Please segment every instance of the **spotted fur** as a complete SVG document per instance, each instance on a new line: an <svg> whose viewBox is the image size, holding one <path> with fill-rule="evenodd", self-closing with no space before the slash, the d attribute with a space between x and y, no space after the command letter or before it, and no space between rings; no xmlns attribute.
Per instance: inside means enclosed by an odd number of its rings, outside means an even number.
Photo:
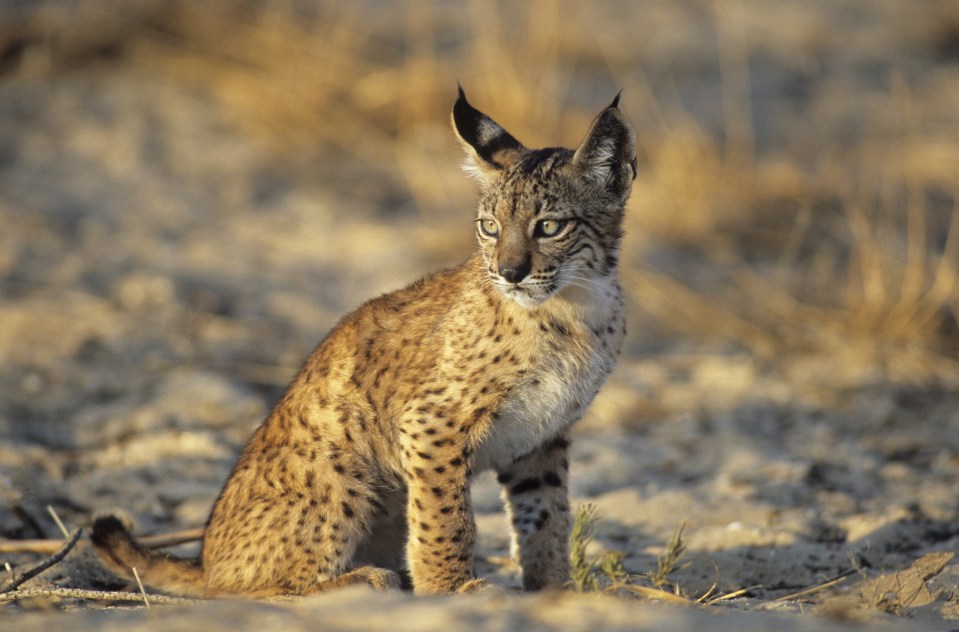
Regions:
<svg viewBox="0 0 959 632"><path fill-rule="evenodd" d="M200 560L183 560L154 553L137 544L118 520L107 517L94 522L92 539L105 564L122 573L136 565L144 582L161 590L202 596L305 594L359 581L387 588L398 584L398 571L407 570L416 593L441 593L474 588L473 560L476 531L470 500L470 480L474 473L491 468L498 473L514 535L513 553L522 566L526 590L565 583L569 576L568 544L570 513L567 492L569 432L611 371L625 333L623 299L617 275L624 207L635 171L633 132L614 103L598 115L579 149L527 149L486 115L471 107L461 89L452 114L454 129L467 151L469 171L480 181L481 199L476 218L478 251L462 264L370 301L344 318L314 351L275 408L250 439L216 501L206 527Z"/></svg>

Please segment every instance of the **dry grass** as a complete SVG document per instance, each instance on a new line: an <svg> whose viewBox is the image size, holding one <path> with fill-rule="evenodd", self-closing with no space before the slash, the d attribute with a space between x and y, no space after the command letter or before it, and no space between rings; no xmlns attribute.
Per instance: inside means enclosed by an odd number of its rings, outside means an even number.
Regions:
<svg viewBox="0 0 959 632"><path fill-rule="evenodd" d="M449 158L458 154L445 123L456 80L463 81L474 101L531 145L576 143L591 117L620 86L640 134L641 171L631 204L626 279L637 306L685 335L732 342L770 360L794 352L834 353L884 367L890 378L953 375L959 355L959 214L956 210L959 140L931 133L923 121L950 106L913 93L911 78L898 74L893 52L870 61L888 64L889 86L864 105L857 134L792 115L792 131L774 123L772 131L788 140L764 152L749 93L754 89L750 61L759 53L787 67L804 63L829 44L830 32L814 13L788 16L797 29L775 31L785 5L751 6L718 0L698 9L668 9L655 3L627 17L561 0L517 4L482 0L454 4L417 1L397 5L321 4L304 13L289 3L257 4L232 0L207 3L147 2L125 5L107 0L87 3L84 15L66 25L41 10L4 34L7 49L18 31L46 37L53 60L43 71L72 67L77 55L94 55L97 28L114 53L165 80L186 82L210 94L228 119L280 157L341 152L390 175L423 215L435 218L473 204L473 190ZM928 19L907 34L911 41L948 54L955 46L956 12L944 1L928 6ZM705 122L673 80L688 65L705 76L702 93L719 101L718 121ZM873 8L891 20L897 5L882 3ZM713 57L715 68L697 69L691 60ZM837 47L855 63L862 52ZM810 150L808 135L824 137ZM837 105L854 96L837 94ZM714 70L719 88L709 87Z"/></svg>
<svg viewBox="0 0 959 632"><path fill-rule="evenodd" d="M867 363L883 366L888 377L899 381L907 375L944 376L955 373L959 347L957 320L959 316L959 216L955 204L958 191L905 174L894 161L869 165L869 159L889 149L869 146L856 153L861 162L837 173L833 164L808 177L799 196L781 195L761 181L750 187L758 196L742 201L742 215L732 227L720 221L697 236L663 234L696 251L703 265L713 267L711 287L646 267L640 259L627 273L628 283L644 308L690 335L708 332L743 345L766 359L788 352L845 352ZM689 212L695 215L702 208L698 205Z"/></svg>

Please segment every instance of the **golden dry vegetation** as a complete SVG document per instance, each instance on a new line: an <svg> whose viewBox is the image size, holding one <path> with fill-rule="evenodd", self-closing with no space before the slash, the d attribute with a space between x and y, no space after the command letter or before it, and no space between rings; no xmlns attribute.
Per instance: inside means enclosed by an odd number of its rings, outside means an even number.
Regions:
<svg viewBox="0 0 959 632"><path fill-rule="evenodd" d="M619 89L639 133L642 167L631 205L627 279L637 307L686 335L723 339L768 359L795 351L825 350L883 366L898 378L954 371L957 354L957 268L959 264L959 221L955 208L959 147L956 138L956 50L959 45L959 9L951 2L929 2L920 13L895 2L808 7L788 2L579 3L544 0L526 3L467 2L220 2L91 2L67 10L42 2L5 12L8 74L64 73L119 57L138 71L207 94L225 120L283 162L343 152L373 173L387 172L398 196L414 206L427 222L450 218L472 205L472 186L456 173L446 120L454 85L461 81L474 99L531 145L574 144L593 114Z"/></svg>

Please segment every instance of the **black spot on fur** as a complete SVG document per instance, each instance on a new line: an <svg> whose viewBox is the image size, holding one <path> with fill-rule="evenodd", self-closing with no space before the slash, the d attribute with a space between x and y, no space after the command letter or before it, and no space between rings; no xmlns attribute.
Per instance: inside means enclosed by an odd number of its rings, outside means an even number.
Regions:
<svg viewBox="0 0 959 632"><path fill-rule="evenodd" d="M544 474L543 480L546 484L553 487L562 487L562 479L554 472L550 471Z"/></svg>
<svg viewBox="0 0 959 632"><path fill-rule="evenodd" d="M545 524L549 519L550 515L548 511L544 509L540 513L538 518L535 522L535 528L538 530L542 529Z"/></svg>
<svg viewBox="0 0 959 632"><path fill-rule="evenodd" d="M551 450L556 449L566 449L572 444L566 437L560 436L554 439L547 445L547 449Z"/></svg>
<svg viewBox="0 0 959 632"><path fill-rule="evenodd" d="M540 479L536 478L527 478L521 480L510 488L510 494L517 495L539 489L542 483Z"/></svg>

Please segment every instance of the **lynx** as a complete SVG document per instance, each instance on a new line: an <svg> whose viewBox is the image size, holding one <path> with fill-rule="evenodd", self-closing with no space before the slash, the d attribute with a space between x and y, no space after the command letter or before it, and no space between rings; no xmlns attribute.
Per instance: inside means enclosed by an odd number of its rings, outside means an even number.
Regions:
<svg viewBox="0 0 959 632"><path fill-rule="evenodd" d="M625 334L624 301L617 275L624 209L635 175L635 135L614 101L596 117L579 148L528 149L495 122L469 104L461 87L452 111L452 125L467 154L466 170L478 180L481 196L475 221L478 250L462 264L370 301L342 319L314 351L267 418L252 435L216 501L206 525L200 559L175 558L142 547L115 516L96 519L91 538L104 563L121 574L136 566L144 583L162 591L197 596L247 596L302 595L354 582L394 588L402 574L419 594L470 591L484 584L473 572L476 531L470 498L471 476L491 468L498 476L512 529L511 553L521 566L524 590L563 585L569 578L570 509L567 490L569 433L613 368Z"/></svg>

